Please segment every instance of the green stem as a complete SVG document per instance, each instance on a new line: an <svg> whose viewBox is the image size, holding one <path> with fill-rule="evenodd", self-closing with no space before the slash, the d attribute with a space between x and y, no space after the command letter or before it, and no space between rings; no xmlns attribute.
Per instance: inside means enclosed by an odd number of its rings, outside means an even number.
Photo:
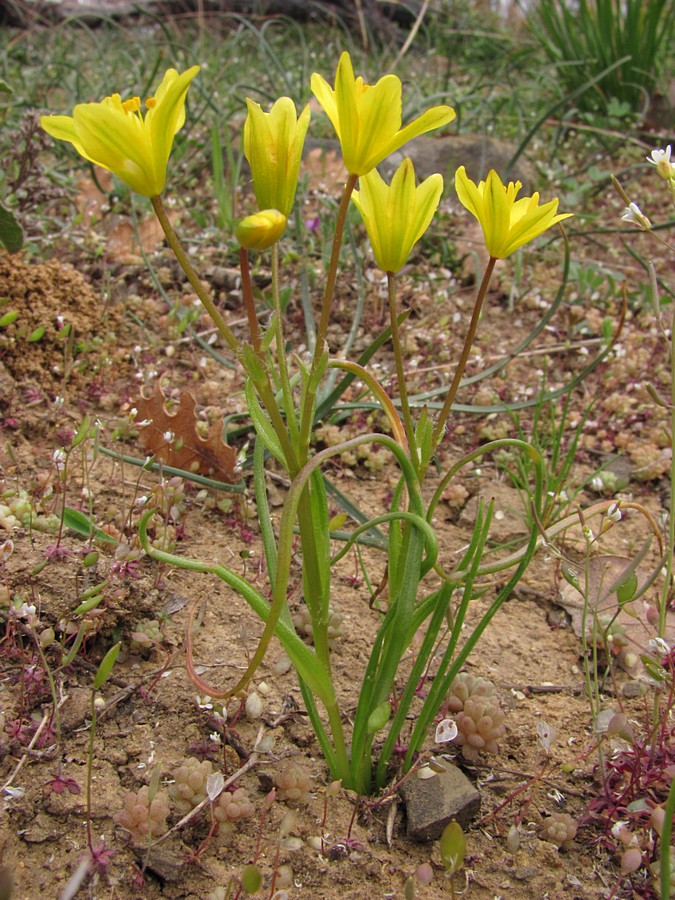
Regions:
<svg viewBox="0 0 675 900"><path fill-rule="evenodd" d="M192 266L170 222L160 196L150 198L153 208L166 237L167 241L193 289L212 319L224 339L232 351L236 353L239 348L239 343L212 300Z"/></svg>
<svg viewBox="0 0 675 900"><path fill-rule="evenodd" d="M340 252L345 222L350 201L358 176L350 174L345 185L338 210L330 260L326 281L322 306L321 314L317 331L314 353L313 367L317 366L321 358L328 328L335 289Z"/></svg>
<svg viewBox="0 0 675 900"><path fill-rule="evenodd" d="M662 833L660 837L660 880L661 898L666 898L672 896L670 854L673 817L675 813L675 778L672 778L667 801L664 810L665 813Z"/></svg>
<svg viewBox="0 0 675 900"><path fill-rule="evenodd" d="M277 354L277 364L283 395L286 418L292 443L297 446L298 430L296 413L294 405L286 354L279 284L279 252L278 243L274 243L272 250L272 282L273 300L275 315L275 334Z"/></svg>
<svg viewBox="0 0 675 900"><path fill-rule="evenodd" d="M263 622L267 623L272 615L277 616L276 635L292 662L299 675L312 691L327 708L335 699L333 689L322 667L317 664L316 654L302 641L283 613L277 615L277 610L270 607L269 601L246 580L220 564L210 564L155 549L149 544L147 532L148 521L152 515L151 510L142 517L138 527L139 538L141 545L149 557L160 562L189 571L215 575L242 597Z"/></svg>
<svg viewBox="0 0 675 900"><path fill-rule="evenodd" d="M295 476L301 466L299 462L280 411L266 370L265 371L265 381L255 381L255 387L267 411L273 428L279 440L285 457L286 465L291 477Z"/></svg>
<svg viewBox="0 0 675 900"><path fill-rule="evenodd" d="M447 420L458 391L475 336L483 302L487 293L493 270L496 262L496 258L490 257L481 283L467 334L465 338L463 349L449 390L434 430L432 438L432 445L436 446L443 436Z"/></svg>
<svg viewBox="0 0 675 900"><path fill-rule="evenodd" d="M96 726L96 708L95 704L96 696L96 691L92 689L90 713L91 711L91 722L88 746L86 780L86 821L87 839L90 852L94 857L94 850L91 823L91 792L92 772L94 745Z"/></svg>
<svg viewBox="0 0 675 900"><path fill-rule="evenodd" d="M249 254L247 249L242 246L240 248L240 268L242 279L242 294L248 322L250 340L255 352L259 357L261 354L261 349L260 334L252 288L249 260Z"/></svg>
<svg viewBox="0 0 675 900"><path fill-rule="evenodd" d="M410 409L407 391L398 324L396 313L396 273L387 272L388 294L391 333L398 384L399 395L402 415L408 444L409 452L414 464L417 466L418 456L416 449L415 434Z"/></svg>
<svg viewBox="0 0 675 900"><path fill-rule="evenodd" d="M673 583L673 553L675 549L675 492L671 491L669 513L668 540L668 552L666 556L666 565L664 589L662 594L659 612L659 637L665 637L667 612L669 608ZM671 442L675 441L675 355L673 345L673 328L675 328L675 304L673 304L670 337L668 344L668 348L670 356L671 376L670 421ZM671 485L675 483L675 452L671 452Z"/></svg>
<svg viewBox="0 0 675 900"><path fill-rule="evenodd" d="M317 392L316 375L323 357L336 283L340 251L349 203L358 177L350 174L345 185L337 214L330 261L326 281L320 317L315 340L314 353L308 385L303 401L302 407L299 450L302 458L306 459L313 419L313 411Z"/></svg>

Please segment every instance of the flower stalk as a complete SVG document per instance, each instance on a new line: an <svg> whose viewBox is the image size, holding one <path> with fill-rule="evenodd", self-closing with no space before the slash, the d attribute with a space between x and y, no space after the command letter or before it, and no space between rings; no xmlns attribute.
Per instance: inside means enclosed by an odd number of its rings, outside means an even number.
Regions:
<svg viewBox="0 0 675 900"><path fill-rule="evenodd" d="M496 258L491 256L486 267L478 292L471 318L462 349L449 390L445 398L444 403L435 425L432 437L432 443L434 447L442 440L450 413L458 392L474 341L484 300L488 290L496 262Z"/></svg>
<svg viewBox="0 0 675 900"><path fill-rule="evenodd" d="M151 198L152 206L170 247L196 295L202 303L223 338L234 353L238 353L239 347L239 342L225 321L191 264L172 226L161 198L158 194Z"/></svg>

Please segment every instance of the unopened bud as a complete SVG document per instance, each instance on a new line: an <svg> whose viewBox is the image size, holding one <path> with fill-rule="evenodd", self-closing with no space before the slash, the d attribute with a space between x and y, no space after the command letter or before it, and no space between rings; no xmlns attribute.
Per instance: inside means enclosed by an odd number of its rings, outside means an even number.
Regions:
<svg viewBox="0 0 675 900"><path fill-rule="evenodd" d="M242 219L235 228L235 236L240 245L247 250L260 252L269 248L280 239L284 232L287 224L287 218L280 212L273 209L265 210Z"/></svg>

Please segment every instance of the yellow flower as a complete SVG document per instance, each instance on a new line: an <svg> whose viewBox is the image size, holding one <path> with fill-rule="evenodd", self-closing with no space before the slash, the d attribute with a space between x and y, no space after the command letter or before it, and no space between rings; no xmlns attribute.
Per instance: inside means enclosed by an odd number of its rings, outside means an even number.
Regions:
<svg viewBox="0 0 675 900"><path fill-rule="evenodd" d="M467 177L465 167L461 165L456 172L455 185L460 202L475 216L483 230L486 247L490 255L495 258L505 258L517 249L535 238L556 223L574 214L557 214L558 198L539 206L539 193L516 200L517 195L522 186L521 182L510 182L506 187L495 171L491 169L486 180L477 185Z"/></svg>
<svg viewBox="0 0 675 900"><path fill-rule="evenodd" d="M288 217L293 206L303 145L310 120L310 109L308 104L298 119L293 101L287 97L281 97L274 103L269 113L265 113L257 102L247 99L248 113L244 130L244 151L252 172L255 196L260 209L276 209Z"/></svg>
<svg viewBox="0 0 675 900"><path fill-rule="evenodd" d="M174 69L168 69L154 97L145 100L146 114L141 113L141 98L135 97L123 102L119 94L114 94L97 103L78 104L74 108L72 116L43 116L40 121L44 130L54 138L70 142L85 159L114 173L133 190L142 195L152 197L159 195L165 186L167 164L176 132L183 126L185 119L185 101L188 88L200 67L194 66L180 74Z"/></svg>
<svg viewBox="0 0 675 900"><path fill-rule="evenodd" d="M414 166L410 159L405 159L396 171L389 186L375 169L359 179L359 189L351 195L364 221L378 266L386 272L396 273L404 266L413 246L426 231L438 206L443 188L443 177L439 174L433 174L416 187Z"/></svg>
<svg viewBox="0 0 675 900"><path fill-rule="evenodd" d="M270 247L281 238L287 224L287 217L275 209L267 209L246 217L239 222L235 229L235 236L240 245L250 251L262 251Z"/></svg>
<svg viewBox="0 0 675 900"><path fill-rule="evenodd" d="M343 159L348 172L353 175L366 175L388 156L412 138L449 123L455 116L454 110L447 106L437 106L427 111L414 121L402 128L402 83L395 75L386 75L373 85L366 84L361 76L355 78L349 54L345 51L341 56L337 69L334 89L317 73L312 74L311 85L312 91L328 116L340 140Z"/></svg>

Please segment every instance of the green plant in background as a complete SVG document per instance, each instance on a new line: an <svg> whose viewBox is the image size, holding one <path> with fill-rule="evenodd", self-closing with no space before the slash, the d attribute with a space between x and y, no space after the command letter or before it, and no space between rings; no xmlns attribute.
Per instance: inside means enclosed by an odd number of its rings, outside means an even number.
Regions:
<svg viewBox="0 0 675 900"><path fill-rule="evenodd" d="M642 516L648 532L646 540L627 559L603 548L603 536L623 520L620 508L611 503L597 530L590 526L584 511L577 512L586 550L581 566L564 560L561 573L583 598L580 628L583 648L584 674L599 757L602 784L598 796L592 799L588 809L602 821L607 834L613 836L622 865L616 894L623 878L643 877L659 898L673 897L673 852L671 838L675 798L674 760L671 722L674 697L675 655L668 628L675 594L673 559L675 551L675 499L671 493L667 519L660 528L647 508L638 503L626 503ZM651 264L651 297L669 365L667 391L648 382L645 387L653 402L666 413L664 425L670 441L670 481L675 480L675 358L672 335L675 324L675 304L671 304L670 319L666 320L659 298L656 271ZM613 677L612 660L620 654L630 672L641 664L654 687L652 704L645 704L645 720L636 734L637 723L628 719L620 700L610 701L602 688L608 677ZM626 205L621 218L633 228L650 234L675 254L675 247L656 231L649 218L612 175L613 184ZM675 166L671 160L672 147L652 151L646 161L654 167L675 205ZM647 570L648 553L657 545L657 563ZM625 742L606 751L606 741L618 736ZM662 577L662 585L653 602L651 590ZM644 838L650 828L659 840Z"/></svg>
<svg viewBox="0 0 675 900"><path fill-rule="evenodd" d="M650 98L658 91L667 96L668 86L660 80L668 74L668 60L672 58L671 42L675 27L671 0L580 0L572 4L559 0L538 0L529 17L531 28L552 63L563 86L570 94L574 94L577 107L583 111L607 114L643 114L649 105Z"/></svg>
<svg viewBox="0 0 675 900"><path fill-rule="evenodd" d="M0 173L0 194L3 202L0 202L0 240L10 252L15 252L21 249L23 242L23 232L20 224L13 212L5 204L6 187L4 183L6 178L5 166ZM13 94L11 88L4 80L0 79L0 96ZM0 126L4 127L6 119L5 111L0 111Z"/></svg>
<svg viewBox="0 0 675 900"><path fill-rule="evenodd" d="M224 341L246 373L246 404L257 437L253 456L254 486L271 599L254 583L225 566L180 557L153 547L148 540L148 514L140 522L140 541L150 557L190 571L215 574L243 598L265 624L259 644L239 682L223 692L203 680L193 665L190 623L186 640L188 674L200 692L219 699L245 691L274 636L281 642L297 672L307 712L334 779L364 795L384 786L405 738L403 770L412 767L448 689L483 632L528 567L538 545L570 526L567 521L542 524L544 475L540 451L523 440L494 440L452 464L428 498L436 450L443 439L477 330L481 309L495 264L570 215L557 213L558 200L540 204L538 195L519 198L520 183L503 184L495 171L476 185L460 166L455 179L460 200L480 223L490 256L453 378L436 417L425 407L417 412L410 403L400 333L406 317L397 308L397 277L413 247L428 227L440 200L442 178L435 174L417 186L412 162L405 160L387 185L374 168L410 138L451 122L455 112L447 106L433 107L402 128L401 80L390 74L371 86L355 75L349 54L342 53L333 87L315 72L311 87L339 136L348 178L339 204L320 312L308 333L316 335L308 358L287 354L278 243L294 204L301 147L309 121L308 109L298 115L290 98L277 99L269 113L250 101L243 145L251 170L258 209L236 225L247 333L243 341L232 331L201 282L170 223L161 196L171 142L183 123L186 90L198 67L168 73L143 114L139 98L123 102L118 94L99 103L76 107L72 117L44 117L45 129L71 143L89 161L98 161L151 201L169 244ZM506 447L529 458L534 485L530 490L534 525L520 548L504 558L486 557L492 507L479 505L472 541L451 570L439 561L434 514L445 488L463 467ZM387 527L386 602L380 599L371 654L360 682L351 734L335 686L330 637L332 569L347 553ZM364 220L377 262L387 274L389 325L356 361L332 355L327 340L334 307L341 246L352 199ZM340 454L375 445L388 455L401 474L387 513L361 518L352 530L334 535L323 469ZM356 378L362 382L386 421L389 433L363 433L316 452L313 437L317 424L332 411ZM259 324L250 271L250 254L269 251L272 263L272 314L265 330ZM303 591L315 645L308 648L295 631L288 604L294 558L301 557ZM265 467L272 458L291 481L275 531L268 507ZM392 399L367 365L385 340L392 341L399 397ZM486 592L485 578L506 575L485 612L469 632L462 631L472 601ZM416 633L424 635L409 670L400 671ZM585 511L588 520L607 512L607 501ZM417 686L433 673L425 699L417 698ZM339 537L345 544L335 553L332 542Z"/></svg>

